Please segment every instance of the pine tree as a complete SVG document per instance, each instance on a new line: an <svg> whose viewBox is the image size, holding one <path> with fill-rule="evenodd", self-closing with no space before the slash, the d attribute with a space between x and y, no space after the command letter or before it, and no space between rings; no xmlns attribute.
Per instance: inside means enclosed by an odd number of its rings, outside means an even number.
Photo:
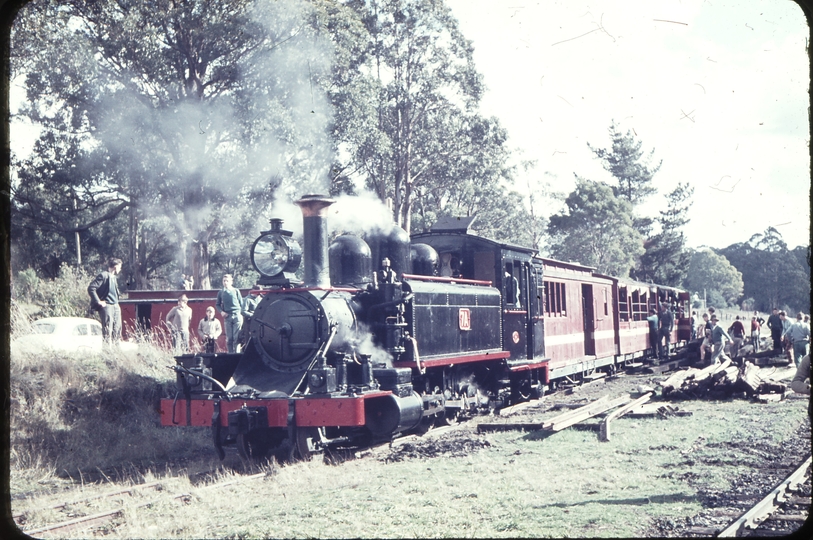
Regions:
<svg viewBox="0 0 813 540"><path fill-rule="evenodd" d="M629 130L622 134L617 123L613 121L609 129L611 141L611 149L595 148L588 143L588 146L601 161L603 166L619 183L613 188L616 196L626 199L635 207L658 190L652 185L652 179L661 167L662 160L655 166L648 165L654 153L654 148L645 156L641 148L643 143Z"/></svg>
<svg viewBox="0 0 813 540"><path fill-rule="evenodd" d="M694 189L687 183L681 183L672 192L667 195L667 211L659 211L660 217L655 219L662 231L648 239L645 243L646 252L642 255L639 265L632 275L637 279L672 286L682 286L688 272L691 256L686 249L685 236L681 230L689 221L688 214Z"/></svg>

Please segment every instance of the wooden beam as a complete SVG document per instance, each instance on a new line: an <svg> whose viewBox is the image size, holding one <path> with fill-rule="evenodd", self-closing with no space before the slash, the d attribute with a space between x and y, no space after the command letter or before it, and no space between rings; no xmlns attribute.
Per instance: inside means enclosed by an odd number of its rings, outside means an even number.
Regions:
<svg viewBox="0 0 813 540"><path fill-rule="evenodd" d="M628 403L631 399L630 395L625 395L606 402L599 403L567 419L557 421L550 424L548 428L555 432L566 428L572 425L616 407Z"/></svg>
<svg viewBox="0 0 813 540"><path fill-rule="evenodd" d="M579 414L608 400L609 395L605 395L600 398L590 403L559 415L542 423L546 429L553 423L563 421Z"/></svg>
<svg viewBox="0 0 813 540"><path fill-rule="evenodd" d="M611 421L622 416L631 410L647 402L652 397L652 392L650 392L614 411L602 420L600 427L600 431L599 440L605 442L610 440L610 429L609 425Z"/></svg>
<svg viewBox="0 0 813 540"><path fill-rule="evenodd" d="M476 427L479 433L489 432L508 431L516 430L521 431L536 431L544 429L542 423L481 423Z"/></svg>

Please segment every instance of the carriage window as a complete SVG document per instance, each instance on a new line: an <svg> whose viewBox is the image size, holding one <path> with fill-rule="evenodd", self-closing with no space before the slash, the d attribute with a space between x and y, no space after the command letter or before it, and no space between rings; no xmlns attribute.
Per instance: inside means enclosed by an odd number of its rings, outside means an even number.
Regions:
<svg viewBox="0 0 813 540"><path fill-rule="evenodd" d="M627 287L619 287L619 316L621 321L627 322L630 320L629 313L629 308L627 296Z"/></svg>
<svg viewBox="0 0 813 540"><path fill-rule="evenodd" d="M566 316L566 291L564 283L552 282L544 282L545 310L547 316Z"/></svg>
<svg viewBox="0 0 813 540"><path fill-rule="evenodd" d="M547 300L547 296L544 285L537 287L537 301L536 306L537 316L543 316L546 310Z"/></svg>
<svg viewBox="0 0 813 540"><path fill-rule="evenodd" d="M606 288L603 289L604 301L604 316L608 316L609 312L608 309L608 292Z"/></svg>

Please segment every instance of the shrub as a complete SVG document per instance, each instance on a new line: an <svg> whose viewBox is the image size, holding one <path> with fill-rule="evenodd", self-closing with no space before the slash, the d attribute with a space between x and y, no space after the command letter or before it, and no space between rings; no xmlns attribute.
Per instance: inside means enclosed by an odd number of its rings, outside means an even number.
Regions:
<svg viewBox="0 0 813 540"><path fill-rule="evenodd" d="M19 303L33 304L39 308L37 315L42 317L63 316L87 316L89 305L89 297L86 289L93 277L82 270L64 263L60 268L58 277L53 280L40 279L32 269L27 269L19 272L12 281L12 297Z"/></svg>

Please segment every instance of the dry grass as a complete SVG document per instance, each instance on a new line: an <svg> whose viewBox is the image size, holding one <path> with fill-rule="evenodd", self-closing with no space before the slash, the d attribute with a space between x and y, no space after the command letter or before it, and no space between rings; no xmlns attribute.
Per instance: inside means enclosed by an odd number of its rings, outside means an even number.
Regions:
<svg viewBox="0 0 813 540"><path fill-rule="evenodd" d="M196 430L168 430L160 428L157 407L161 395L171 395L175 376L168 367L175 363L170 354L142 343L137 352L108 351L104 353L77 355L42 354L14 354L10 360L11 399L10 404L10 461L12 494L37 490L44 485L59 483L58 477L80 479L85 475L98 476L100 470L111 476L121 476L126 469L142 470L166 461L193 457L210 453L210 442L206 434Z"/></svg>

